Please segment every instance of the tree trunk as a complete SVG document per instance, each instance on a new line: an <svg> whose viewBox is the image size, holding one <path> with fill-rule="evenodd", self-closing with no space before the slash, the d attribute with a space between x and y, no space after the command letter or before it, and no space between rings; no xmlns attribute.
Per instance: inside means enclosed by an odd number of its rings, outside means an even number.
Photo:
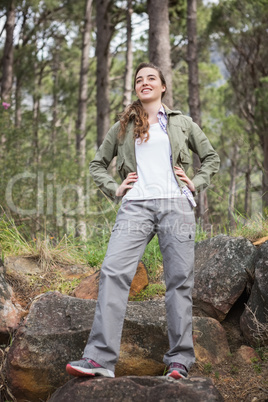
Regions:
<svg viewBox="0 0 268 402"><path fill-rule="evenodd" d="M187 0L187 30L188 42L187 51L188 73L189 107L191 117L195 123L202 127L201 114L201 107L199 91L199 82L198 59L197 36L197 28L196 5L196 0ZM202 227L209 224L207 209L208 203L206 191L204 191L198 194L198 198L196 212L196 217L200 222ZM197 154L193 154L193 164L194 172L197 172L201 165L200 160Z"/></svg>
<svg viewBox="0 0 268 402"><path fill-rule="evenodd" d="M79 91L78 108L78 113L76 125L76 148L79 166L80 170L79 174L83 174L84 166L85 168L86 152L86 123L87 109L88 87L89 54L90 47L91 41L91 30L92 0L86 0L85 20L84 24L82 50L81 58L80 77Z"/></svg>
<svg viewBox="0 0 268 402"><path fill-rule="evenodd" d="M97 59L97 146L99 147L103 141L106 134L109 129L110 123L110 119L109 112L110 114L109 93L109 69L110 65L109 48L113 31L113 27L110 20L110 10L111 0L98 0L96 4L97 39L96 53Z"/></svg>
<svg viewBox="0 0 268 402"><path fill-rule="evenodd" d="M41 164L41 154L39 144L39 128L40 106L40 95L41 91L40 89L42 81L43 69L41 68L39 72L38 69L37 55L34 64L34 83L33 106L33 154L34 166L38 179L38 183L40 178L39 173L39 168ZM41 220L42 210L43 190L43 186L37 185L37 207L35 223L35 238L40 230L42 225Z"/></svg>
<svg viewBox="0 0 268 402"><path fill-rule="evenodd" d="M231 228L234 228L236 223L234 216L235 203L236 183L237 170L238 152L238 145L236 144L235 143L233 156L231 162L231 177L229 193L228 208L228 212L229 224Z"/></svg>
<svg viewBox="0 0 268 402"><path fill-rule="evenodd" d="M9 102L11 97L12 86L13 78L13 65L14 55L13 42L13 38L15 23L15 4L14 0L12 0L8 8L7 13L7 17L5 25L6 36L3 54L2 63L2 70L1 91L1 95L2 101ZM1 151L1 157L5 154L6 143L7 139L5 134L2 134L0 139Z"/></svg>
<svg viewBox="0 0 268 402"><path fill-rule="evenodd" d="M22 81L22 77L21 75L17 75L16 80L15 99L15 124L16 128L20 128L21 126L22 117L21 104L21 91Z"/></svg>
<svg viewBox="0 0 268 402"><path fill-rule="evenodd" d="M53 75L52 73L53 79L53 95L52 116L51 138L50 148L51 147L52 154L51 156L53 165L56 153L56 135L57 131L58 109L58 96L59 74L59 56L58 47L56 47L56 51L53 55Z"/></svg>
<svg viewBox="0 0 268 402"><path fill-rule="evenodd" d="M85 19L84 24L82 48L81 61L80 78L77 121L76 126L76 146L78 165L78 172L79 176L78 185L78 201L77 212L78 216L77 227L77 234L84 240L86 240L85 204L84 195L84 182L86 158L86 125L87 109L88 87L89 54L91 41L91 32L92 0L86 0Z"/></svg>
<svg viewBox="0 0 268 402"><path fill-rule="evenodd" d="M33 106L33 159L36 166L37 171L38 170L38 166L41 161L41 156L39 148L39 125L40 103L40 90L42 79L42 68L40 72L38 72L38 64L36 60L34 63L34 83Z"/></svg>
<svg viewBox="0 0 268 402"><path fill-rule="evenodd" d="M4 48L2 63L3 66L2 71L1 95L3 101L9 101L11 96L12 85L13 79L13 63L14 57L13 42L13 38L15 23L15 1L11 0L7 12L7 17L5 26L6 34L6 38Z"/></svg>
<svg viewBox="0 0 268 402"><path fill-rule="evenodd" d="M147 5L147 9L149 17L149 60L161 69L165 77L167 85L167 91L163 100L166 105L171 108L173 107L172 82L172 73L170 53L169 21L168 6L168 0L148 0Z"/></svg>
<svg viewBox="0 0 268 402"><path fill-rule="evenodd" d="M246 217L250 217L251 215L251 175L252 167L251 158L252 156L250 151L248 151L248 158L247 169L245 175L245 205L244 203L245 215Z"/></svg>
<svg viewBox="0 0 268 402"><path fill-rule="evenodd" d="M262 190L263 194L262 199L263 210L266 216L268 215L268 136L266 133L263 137L263 159L264 157L263 166L263 186Z"/></svg>
<svg viewBox="0 0 268 402"><path fill-rule="evenodd" d="M123 107L125 108L131 103L132 87L132 81L133 63L132 40L132 23L131 18L133 11L132 4L132 0L128 0L127 5L126 17L127 21L127 38L126 61L126 65L124 79L124 88Z"/></svg>
<svg viewBox="0 0 268 402"><path fill-rule="evenodd" d="M200 127L202 126L201 117L201 110L199 90L199 81L198 60L197 37L196 4L196 0L187 0L187 30L188 42L187 51L188 73L189 104L190 112L192 118Z"/></svg>

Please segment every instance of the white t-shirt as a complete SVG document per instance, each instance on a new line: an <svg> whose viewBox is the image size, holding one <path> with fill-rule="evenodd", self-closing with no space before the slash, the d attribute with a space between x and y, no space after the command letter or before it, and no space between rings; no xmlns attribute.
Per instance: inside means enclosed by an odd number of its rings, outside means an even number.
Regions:
<svg viewBox="0 0 268 402"><path fill-rule="evenodd" d="M149 140L146 142L141 142L139 138L135 140L135 150L137 165L138 181L134 183L133 188L128 191L124 197L124 199L134 200L139 199L172 198L181 197L181 191L175 178L171 163L171 149L168 136L160 127L159 123L150 125L149 134Z"/></svg>

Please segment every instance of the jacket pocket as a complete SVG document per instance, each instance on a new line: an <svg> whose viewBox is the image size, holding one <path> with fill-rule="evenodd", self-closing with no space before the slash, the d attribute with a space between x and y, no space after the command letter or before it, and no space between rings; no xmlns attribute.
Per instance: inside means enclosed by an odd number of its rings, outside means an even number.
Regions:
<svg viewBox="0 0 268 402"><path fill-rule="evenodd" d="M191 157L188 149L184 148L182 148L179 153L179 161L184 165L189 165L191 162Z"/></svg>
<svg viewBox="0 0 268 402"><path fill-rule="evenodd" d="M117 157L116 166L118 171L121 171L123 167L124 163L124 157L120 156Z"/></svg>

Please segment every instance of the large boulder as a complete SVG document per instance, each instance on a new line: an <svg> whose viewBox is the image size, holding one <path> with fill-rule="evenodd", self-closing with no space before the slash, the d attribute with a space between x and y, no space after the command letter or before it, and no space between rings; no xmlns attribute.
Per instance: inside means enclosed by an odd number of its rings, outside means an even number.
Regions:
<svg viewBox="0 0 268 402"><path fill-rule="evenodd" d="M231 308L238 299L245 289L247 284L253 281L256 255L257 251L250 241L244 238L240 237L235 238L224 235L220 235L211 239L198 243L195 250L195 283L193 295L194 306L207 315L222 322Z"/></svg>
<svg viewBox="0 0 268 402"><path fill-rule="evenodd" d="M196 358L197 362L200 362L204 364L211 363L212 365L221 363L225 360L230 353L230 351L225 331L221 324L216 320L212 318L198 317L194 317L193 324L193 332L194 346Z"/></svg>
<svg viewBox="0 0 268 402"><path fill-rule="evenodd" d="M268 345L268 240L258 250L258 255L255 272L255 279L248 302L240 320L240 326L245 338L252 346Z"/></svg>
<svg viewBox="0 0 268 402"><path fill-rule="evenodd" d="M160 377L123 377L125 378L105 379L75 379L70 381L55 392L49 400L49 402L72 402L76 401L83 402L95 401L112 402L137 402L144 401L149 402L162 401L201 402L205 401L210 402L219 402L224 400L220 393L213 385L212 380L195 377L186 380L176 381L170 378Z"/></svg>
<svg viewBox="0 0 268 402"><path fill-rule="evenodd" d="M92 324L96 302L92 300L84 300L63 295L57 292L49 292L34 300L23 326L20 327L8 353L5 367L7 382L10 389L19 402L27 399L33 402L45 399L70 379L65 370L66 363L81 357ZM165 367L162 361L164 353L168 350L168 342L164 299L144 302L129 302L126 315L123 332L120 358L116 368L116 376L122 376L137 375L141 376L154 375L162 375ZM219 360L225 358L229 350L227 345L225 352L222 352L223 335L218 322L215 326L215 320L204 317L194 318L195 346L197 350L197 361L200 354L202 363L207 358L207 362L215 361L217 355ZM211 347L210 353L204 351Z"/></svg>
<svg viewBox="0 0 268 402"><path fill-rule="evenodd" d="M73 292L73 296L84 299L97 299L98 295L99 283L100 275L100 271L96 271L94 274L90 275L81 281L77 288ZM135 296L142 290L147 287L149 282L147 270L144 264L141 261L138 265L137 270L131 284L130 291L130 296Z"/></svg>
<svg viewBox="0 0 268 402"><path fill-rule="evenodd" d="M8 385L15 397L20 401L30 400L32 402L44 399L67 381L68 377L65 371L65 366L68 361L76 358L82 353L93 319L95 302L78 299L62 295L58 292L48 292L34 300L23 326L20 327L14 339L7 356L5 369Z"/></svg>
<svg viewBox="0 0 268 402"><path fill-rule="evenodd" d="M13 291L10 285L6 281L4 272L4 268L3 264L0 268L0 342L3 343L7 342L11 336L13 336L14 332L18 327L22 317L24 313L24 311L21 307L16 301L14 297Z"/></svg>

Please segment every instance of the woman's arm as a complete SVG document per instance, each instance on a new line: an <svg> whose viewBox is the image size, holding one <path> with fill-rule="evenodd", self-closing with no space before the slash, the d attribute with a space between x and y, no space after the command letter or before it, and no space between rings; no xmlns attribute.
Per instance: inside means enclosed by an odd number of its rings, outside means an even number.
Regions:
<svg viewBox="0 0 268 402"><path fill-rule="evenodd" d="M201 191L208 186L213 175L218 172L220 165L220 159L217 153L212 146L210 142L204 133L199 126L191 120L190 121L191 125L191 129L189 137L189 146L192 151L198 154L201 162L201 166L193 178L192 182L197 192Z"/></svg>
<svg viewBox="0 0 268 402"><path fill-rule="evenodd" d="M116 192L119 186L117 182L108 174L107 170L113 158L117 155L117 151L118 143L117 137L119 129L119 122L117 122L108 132L102 144L98 150L96 154L94 159L90 162L89 167L90 172L94 180L97 185L107 196L113 200L116 200Z"/></svg>
<svg viewBox="0 0 268 402"><path fill-rule="evenodd" d="M186 174L183 169L177 166L174 166L174 170L176 175L178 176L181 181L185 182L187 186L191 191L191 192L195 192L195 186L194 184Z"/></svg>

